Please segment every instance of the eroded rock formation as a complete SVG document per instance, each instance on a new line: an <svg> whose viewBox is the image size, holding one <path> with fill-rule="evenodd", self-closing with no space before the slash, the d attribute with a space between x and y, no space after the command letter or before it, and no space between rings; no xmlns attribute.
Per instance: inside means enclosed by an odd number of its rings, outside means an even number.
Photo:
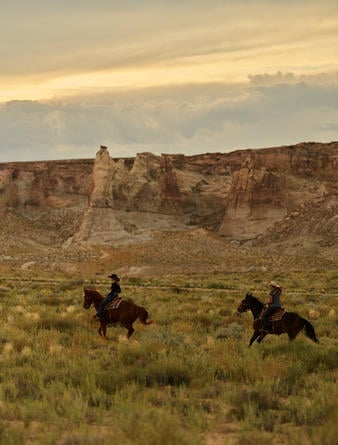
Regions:
<svg viewBox="0 0 338 445"><path fill-rule="evenodd" d="M337 208L337 169L338 141L326 144L304 143L292 146L253 150L241 150L230 153L210 153L192 156L142 153L133 158L112 158L106 147L101 147L94 160L54 161L45 162L0 164L0 208L9 207L30 217L48 213L52 217L60 210L78 214L78 224L73 225L71 231L75 241L93 244L118 244L151 238L156 231L183 230L198 226L212 230L223 236L245 240L254 238L268 232L274 225L288 220L288 215L295 214L300 206L330 202L331 208Z"/></svg>

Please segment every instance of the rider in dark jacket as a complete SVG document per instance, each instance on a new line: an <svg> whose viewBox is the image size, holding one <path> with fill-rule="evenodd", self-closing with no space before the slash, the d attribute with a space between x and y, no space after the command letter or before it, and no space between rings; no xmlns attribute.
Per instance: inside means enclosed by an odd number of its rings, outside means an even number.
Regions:
<svg viewBox="0 0 338 445"><path fill-rule="evenodd" d="M275 281L271 281L269 285L270 285L270 288L268 306L263 316L263 331L268 332L269 332L269 317L275 313L281 306L281 304L280 297L282 292L282 288Z"/></svg>
<svg viewBox="0 0 338 445"><path fill-rule="evenodd" d="M108 277L112 279L111 289L107 296L106 297L100 304L99 308L96 315L93 317L99 320L102 315L105 306L116 298L117 298L119 293L121 293L121 289L118 283L119 283L120 279L119 278L116 274L113 274Z"/></svg>

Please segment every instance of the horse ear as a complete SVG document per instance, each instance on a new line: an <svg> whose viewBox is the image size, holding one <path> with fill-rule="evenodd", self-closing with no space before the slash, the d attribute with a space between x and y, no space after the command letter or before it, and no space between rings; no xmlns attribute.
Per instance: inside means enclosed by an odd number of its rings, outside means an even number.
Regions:
<svg viewBox="0 0 338 445"><path fill-rule="evenodd" d="M253 297L252 292L248 292L246 295L246 297L252 297L252 295Z"/></svg>

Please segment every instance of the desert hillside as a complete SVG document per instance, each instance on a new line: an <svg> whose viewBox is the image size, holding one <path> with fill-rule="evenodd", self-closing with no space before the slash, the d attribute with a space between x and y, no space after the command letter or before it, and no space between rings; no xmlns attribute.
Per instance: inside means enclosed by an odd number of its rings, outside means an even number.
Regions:
<svg viewBox="0 0 338 445"><path fill-rule="evenodd" d="M113 158L106 147L101 147L93 160L83 160L12 163L0 163L0 229L2 274L38 270L47 274L58 271L76 275L86 273L98 274L112 268L127 274L153 274L205 272L279 267L283 264L296 267L315 267L319 257L322 266L335 265L337 249L337 204L338 176L337 169L338 141L326 144L308 143L257 150L240 150L229 153L208 153L196 156L139 154L136 158Z"/></svg>

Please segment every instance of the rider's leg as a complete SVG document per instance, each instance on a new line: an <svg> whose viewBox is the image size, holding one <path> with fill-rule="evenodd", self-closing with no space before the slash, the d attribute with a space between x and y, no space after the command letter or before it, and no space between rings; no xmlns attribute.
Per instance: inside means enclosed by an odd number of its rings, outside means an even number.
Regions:
<svg viewBox="0 0 338 445"><path fill-rule="evenodd" d="M269 317L278 309L274 307L268 307L264 314L263 321L263 331L269 332Z"/></svg>
<svg viewBox="0 0 338 445"><path fill-rule="evenodd" d="M117 297L117 294L115 293L111 293L107 295L107 297L103 300L102 300L99 306L97 313L94 317L95 318L100 318L103 312L106 305L112 301Z"/></svg>

